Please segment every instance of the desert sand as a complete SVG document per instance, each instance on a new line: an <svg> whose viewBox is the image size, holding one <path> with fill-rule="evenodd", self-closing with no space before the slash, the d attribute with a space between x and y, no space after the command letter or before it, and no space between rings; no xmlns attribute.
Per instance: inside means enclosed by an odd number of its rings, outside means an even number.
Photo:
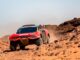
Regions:
<svg viewBox="0 0 80 60"><path fill-rule="evenodd" d="M77 26L73 26L73 28L69 29L71 28L68 28L68 25L72 24L70 23L68 24L62 24L58 27L55 25L50 25L46 28L49 30L50 36L50 43L48 44L42 44L39 48L38 50L36 47L36 45L32 45L26 46L26 50L22 50L12 51L9 50L9 43L8 39L2 39L6 37L1 38L0 41L0 60L80 60L80 28L79 24L77 22L78 25ZM65 28L64 30L60 30L61 27L62 29ZM66 22L71 22L69 21L68 21ZM73 21L72 19L71 21ZM72 25L70 26L72 27ZM5 41L6 40L8 41Z"/></svg>

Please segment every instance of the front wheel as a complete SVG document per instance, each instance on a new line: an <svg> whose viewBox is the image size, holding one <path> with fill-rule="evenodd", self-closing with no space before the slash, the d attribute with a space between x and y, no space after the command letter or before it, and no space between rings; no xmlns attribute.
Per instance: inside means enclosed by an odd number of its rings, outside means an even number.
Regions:
<svg viewBox="0 0 80 60"><path fill-rule="evenodd" d="M25 45L20 41L18 41L19 46L21 50L25 50Z"/></svg>
<svg viewBox="0 0 80 60"><path fill-rule="evenodd" d="M15 51L17 47L17 42L14 41L10 41L10 49L11 51Z"/></svg>

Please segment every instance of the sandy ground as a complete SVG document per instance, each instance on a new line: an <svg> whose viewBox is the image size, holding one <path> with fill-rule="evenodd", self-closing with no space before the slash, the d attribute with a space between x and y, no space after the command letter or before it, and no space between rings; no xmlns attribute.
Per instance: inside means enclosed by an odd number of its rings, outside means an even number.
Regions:
<svg viewBox="0 0 80 60"><path fill-rule="evenodd" d="M8 41L7 43L2 41L1 39L0 42L0 60L80 60L80 47L79 43L80 45L79 40L71 41L65 39L59 40L59 36L56 35L55 31L52 30L54 29L49 29L50 35L51 35L50 42L49 44L44 44L39 47L39 49L36 49L36 45L34 45L26 46L26 50L22 50L12 51L9 50L9 45ZM72 33L69 33L68 35L70 39L70 36L72 36ZM67 36L66 38L68 38Z"/></svg>

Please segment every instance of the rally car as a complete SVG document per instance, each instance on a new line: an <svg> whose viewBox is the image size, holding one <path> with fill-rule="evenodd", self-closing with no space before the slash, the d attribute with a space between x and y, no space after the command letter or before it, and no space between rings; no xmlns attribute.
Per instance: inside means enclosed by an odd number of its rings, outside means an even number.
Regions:
<svg viewBox="0 0 80 60"><path fill-rule="evenodd" d="M29 25L24 25L18 29L16 33L9 36L10 44L10 49L11 51L15 51L17 48L18 47L23 50L24 48L25 50L25 46L32 44L36 44L38 46L42 45L40 44L45 44L49 43L49 41L50 35L48 31L44 26L31 24Z"/></svg>

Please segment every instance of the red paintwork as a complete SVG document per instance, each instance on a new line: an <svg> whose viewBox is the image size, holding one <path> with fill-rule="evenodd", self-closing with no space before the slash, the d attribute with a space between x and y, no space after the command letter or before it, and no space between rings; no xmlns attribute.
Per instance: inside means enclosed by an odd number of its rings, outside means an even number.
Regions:
<svg viewBox="0 0 80 60"><path fill-rule="evenodd" d="M17 34L13 34L9 36L9 40L13 41L22 40L22 38L20 37L24 36L28 39L26 40L32 40L37 39L41 37L41 35L40 31L37 31L33 33L29 33ZM49 33L48 30L44 29L46 33L46 37Z"/></svg>
<svg viewBox="0 0 80 60"><path fill-rule="evenodd" d="M35 39L40 38L40 32L38 31L33 33L29 33L17 34L11 34L13 35L9 36L9 40L16 41L17 40L21 40L21 36L25 36L26 37L29 39Z"/></svg>

